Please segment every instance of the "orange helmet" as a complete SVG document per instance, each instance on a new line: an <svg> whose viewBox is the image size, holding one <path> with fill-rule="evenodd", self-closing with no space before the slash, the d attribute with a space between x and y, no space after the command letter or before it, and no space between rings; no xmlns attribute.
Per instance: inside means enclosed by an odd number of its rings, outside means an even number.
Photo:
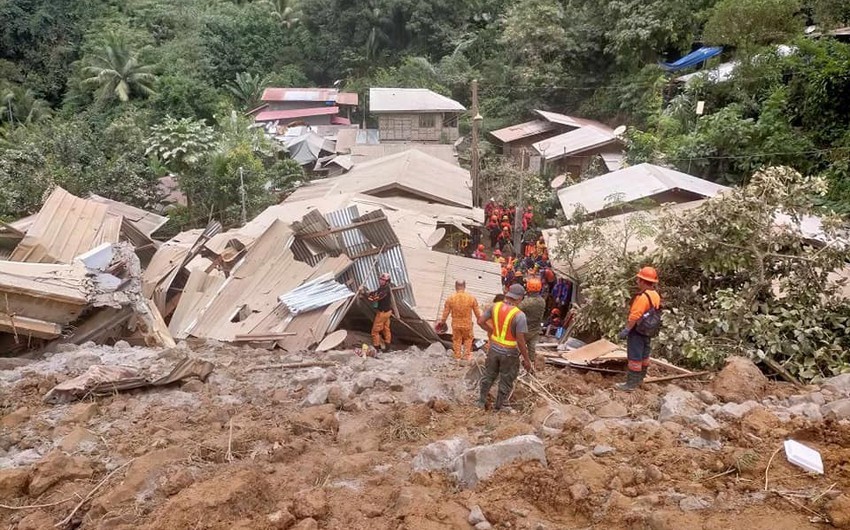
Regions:
<svg viewBox="0 0 850 530"><path fill-rule="evenodd" d="M485 247L483 244L479 244L477 248L479 252L480 251L484 251Z"/></svg>
<svg viewBox="0 0 850 530"><path fill-rule="evenodd" d="M508 230L509 232L509 228L508 226L504 226L502 230L507 232Z"/></svg>
<svg viewBox="0 0 850 530"><path fill-rule="evenodd" d="M542 283L539 277L533 276L535 277L529 277L526 282L526 286L527 292L532 293L539 293L542 289Z"/></svg>
<svg viewBox="0 0 850 530"><path fill-rule="evenodd" d="M637 274L637 278L638 278L651 283L658 283L658 276L656 271L653 267L647 266L640 269L639 273Z"/></svg>
<svg viewBox="0 0 850 530"><path fill-rule="evenodd" d="M556 316L560 316L560 310L557 308L555 308L551 310L551 315Z"/></svg>
<svg viewBox="0 0 850 530"><path fill-rule="evenodd" d="M494 252L494 256L501 256L502 254L501 250L497 249Z"/></svg>

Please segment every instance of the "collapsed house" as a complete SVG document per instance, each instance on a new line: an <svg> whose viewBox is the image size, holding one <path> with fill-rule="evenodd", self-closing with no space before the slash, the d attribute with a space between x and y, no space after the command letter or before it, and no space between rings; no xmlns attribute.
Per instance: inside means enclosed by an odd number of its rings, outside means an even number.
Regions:
<svg viewBox="0 0 850 530"><path fill-rule="evenodd" d="M132 206L95 195L87 199L77 197L58 187L49 196L37 214L2 226L0 242L3 259L0 263L0 351L10 353L64 343L80 344L92 340L99 341L126 337L145 344L158 345L173 344L158 313L141 295L141 267L152 258L159 245L150 236L168 220Z"/></svg>

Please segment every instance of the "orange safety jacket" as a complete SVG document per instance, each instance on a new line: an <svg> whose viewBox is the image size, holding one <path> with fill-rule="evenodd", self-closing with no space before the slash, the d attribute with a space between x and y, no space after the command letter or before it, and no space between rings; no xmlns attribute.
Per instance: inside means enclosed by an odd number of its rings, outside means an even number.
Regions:
<svg viewBox="0 0 850 530"><path fill-rule="evenodd" d="M492 312L493 326L493 332L490 337L491 341L506 348L513 348L517 347L517 342L514 334L511 329L511 325L514 318L521 311L518 307L509 305L503 302L499 302L494 305Z"/></svg>

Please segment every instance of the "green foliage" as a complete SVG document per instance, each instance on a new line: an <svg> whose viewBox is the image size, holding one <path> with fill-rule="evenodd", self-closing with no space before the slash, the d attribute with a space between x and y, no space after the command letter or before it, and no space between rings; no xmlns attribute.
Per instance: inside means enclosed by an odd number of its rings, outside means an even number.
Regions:
<svg viewBox="0 0 850 530"><path fill-rule="evenodd" d="M47 102L36 97L32 90L17 86L4 86L0 83L0 123L7 122L11 124L28 124L37 122L50 116L52 111Z"/></svg>
<svg viewBox="0 0 850 530"><path fill-rule="evenodd" d="M140 64L136 55L128 49L124 40L116 34L111 34L107 38L103 47L94 55L87 59L87 65L82 69L87 77L83 80L84 84L97 90L98 98L101 102L107 102L116 98L121 102L127 102L133 97L149 96L155 93L154 88L156 78L152 72L152 66Z"/></svg>
<svg viewBox="0 0 850 530"><path fill-rule="evenodd" d="M227 87L241 109L246 110L255 108L259 101L266 84L266 79L258 75L253 75L247 72L244 72L236 75L235 81L228 83Z"/></svg>
<svg viewBox="0 0 850 530"><path fill-rule="evenodd" d="M152 127L151 133L146 142L146 149L145 154L154 156L170 169L180 175L199 163L207 153L211 151L216 141L215 130L201 121L195 121L188 118L178 119L167 117L163 122Z"/></svg>
<svg viewBox="0 0 850 530"><path fill-rule="evenodd" d="M721 0L713 9L705 26L704 37L706 42L715 44L732 45L745 48L755 45L762 45L785 42L802 30L804 20L798 16L800 8L800 0Z"/></svg>
<svg viewBox="0 0 850 530"><path fill-rule="evenodd" d="M809 197L822 195L827 189L823 178L805 178L789 168L774 167L755 173L746 187L737 188L709 200L699 208L650 220L645 214L632 214L621 220L571 225L562 231L558 258L582 258L576 272L581 279L585 301L580 307L579 324L584 330L612 336L622 325L634 273L641 265L652 264L659 269L666 310L662 334L657 342L663 356L695 366L717 366L728 355L745 353L755 358L769 357L781 363L792 373L805 380L829 376L850 369L847 327L850 323L850 304L836 296L837 285L831 278L831 273L844 267L850 254L843 245L815 243L802 236L796 222L815 211ZM839 224L826 217L823 228L828 242L837 235ZM776 223L777 211L789 217L790 223ZM648 252L641 246L651 243L658 248Z"/></svg>

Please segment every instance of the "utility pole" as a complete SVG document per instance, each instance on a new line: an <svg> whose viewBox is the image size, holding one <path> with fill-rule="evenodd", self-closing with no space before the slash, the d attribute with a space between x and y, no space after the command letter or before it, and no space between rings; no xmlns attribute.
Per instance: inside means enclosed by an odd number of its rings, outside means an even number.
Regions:
<svg viewBox="0 0 850 530"><path fill-rule="evenodd" d="M471 166L472 188L473 207L481 207L480 188L480 171L479 148L479 132L480 124L483 118L479 113L478 100L478 80L472 80L472 129L471 152Z"/></svg>
<svg viewBox="0 0 850 530"><path fill-rule="evenodd" d="M240 184L241 206L241 225L244 226L247 222L246 196L246 191L244 183L243 168L241 165L239 168Z"/></svg>

